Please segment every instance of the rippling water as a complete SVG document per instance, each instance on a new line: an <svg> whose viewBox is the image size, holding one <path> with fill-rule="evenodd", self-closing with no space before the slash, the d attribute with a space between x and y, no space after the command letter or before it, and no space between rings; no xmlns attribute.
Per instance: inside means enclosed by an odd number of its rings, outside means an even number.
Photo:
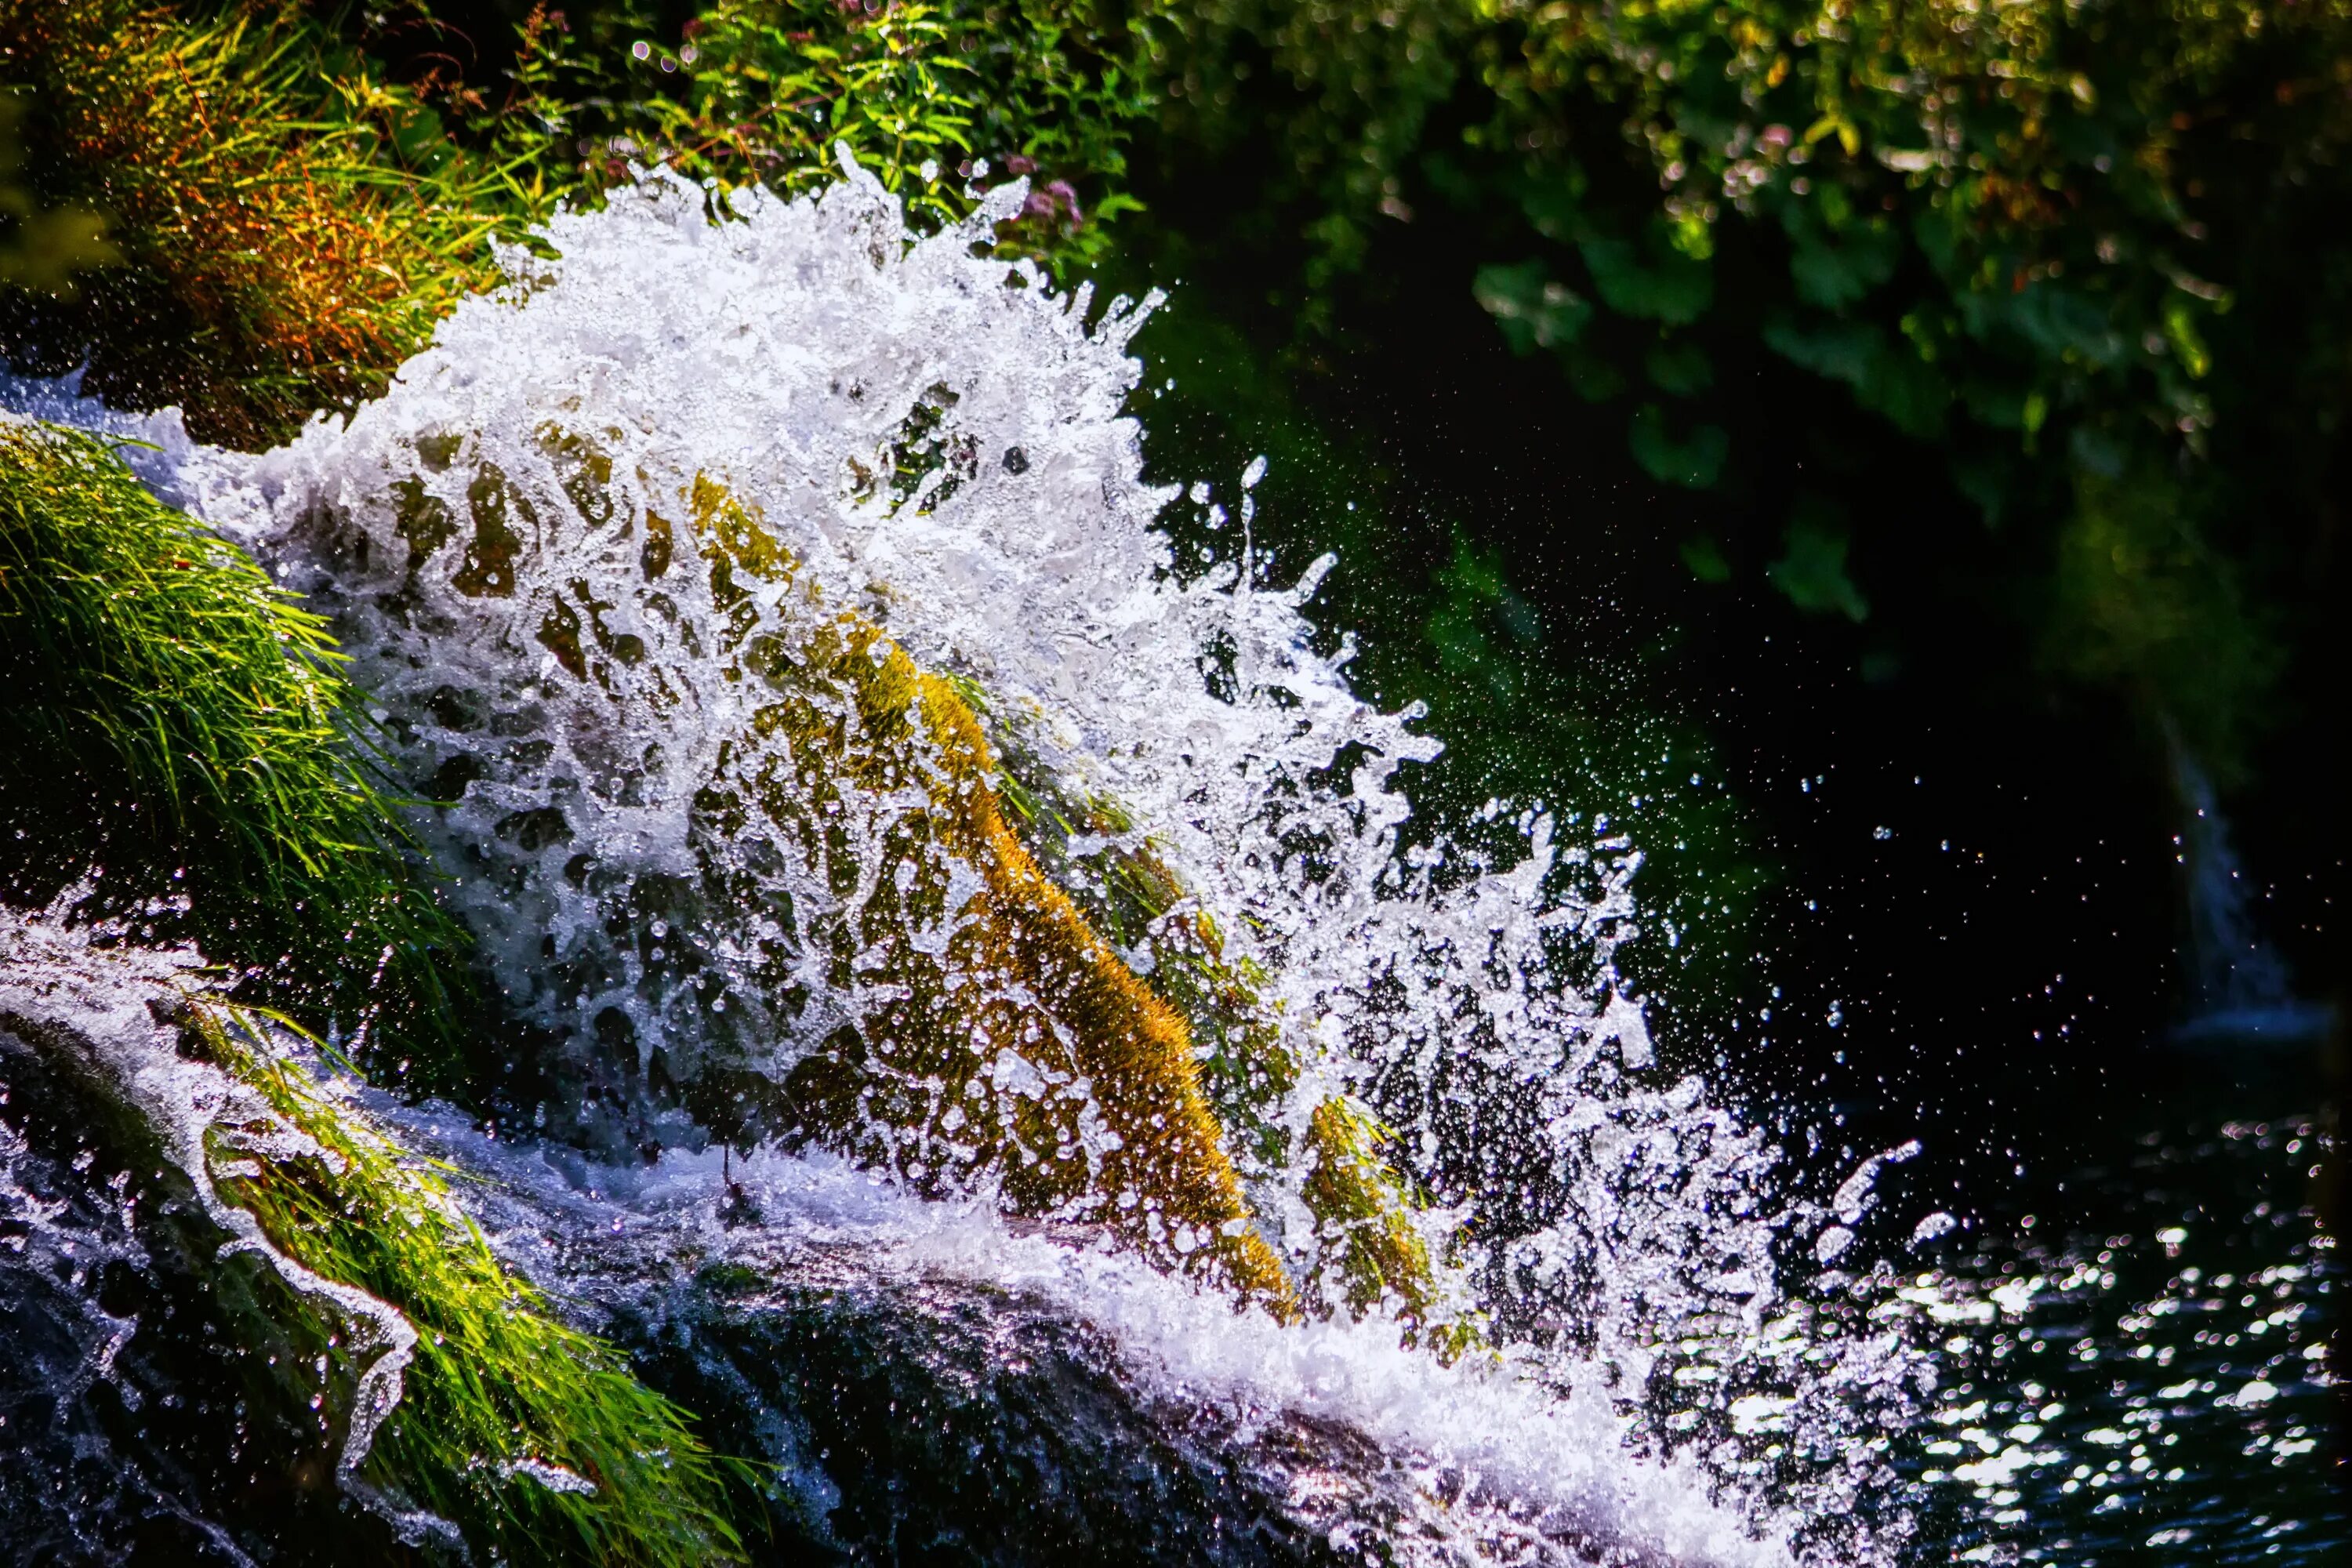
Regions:
<svg viewBox="0 0 2352 1568"><path fill-rule="evenodd" d="M1943 1384L1906 1461L1937 1499L1944 1538L1967 1560L2063 1563L2338 1563L2352 1552L2352 1510L2335 1471L2345 1405L2326 1340L2344 1306L2345 1265L2313 1206L2327 1149L2315 1119L2291 1116L2273 1121L2177 1126L2144 1134L2110 1163L2074 1171L2038 1214L2011 1215L1932 1270L1915 1275L1883 1310L1912 1318L1937 1347Z"/></svg>

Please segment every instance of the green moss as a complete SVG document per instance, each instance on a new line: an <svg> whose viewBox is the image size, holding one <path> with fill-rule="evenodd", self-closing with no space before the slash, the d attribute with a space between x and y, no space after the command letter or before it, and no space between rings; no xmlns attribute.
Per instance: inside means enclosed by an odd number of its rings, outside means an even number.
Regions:
<svg viewBox="0 0 2352 1568"><path fill-rule="evenodd" d="M659 1565L740 1562L742 1546L723 1509L728 1480L750 1479L746 1468L716 1458L692 1434L684 1413L638 1382L613 1346L562 1323L538 1290L502 1268L436 1173L281 1056L257 1020L235 1009L192 1003L182 1048L214 1061L258 1091L280 1124L215 1124L204 1137L211 1177L222 1196L252 1213L278 1250L324 1278L367 1291L400 1310L419 1335L401 1400L377 1434L362 1475L460 1526L475 1548L491 1547L493 1560ZM557 1466L588 1486L551 1485L516 1466Z"/></svg>
<svg viewBox="0 0 2352 1568"><path fill-rule="evenodd" d="M797 1122L918 1184L992 1168L1016 1209L1089 1214L1150 1257L1287 1311L1290 1288L1270 1250L1252 1230L1217 1117L1202 1090L1183 1020L1139 982L1015 837L998 802L994 755L959 683L921 670L868 619L825 606L782 545L728 491L700 480L688 499L690 530L721 612L748 597L751 581L782 588L782 628L751 635L748 618L722 651L773 697L754 716L755 734L790 744L735 747L698 798L698 813L721 842L759 826L850 902L837 919L812 920L800 937L823 954L835 995L887 997L794 1069L782 1089ZM861 852L848 818L872 810L877 827ZM948 903L960 867L977 874L982 885ZM943 949L921 934L943 930Z"/></svg>
<svg viewBox="0 0 2352 1568"><path fill-rule="evenodd" d="M1425 1205L1411 1184L1380 1152L1394 1136L1391 1131L1342 1097L1319 1103L1313 1114L1304 1152L1307 1170L1301 1194L1316 1222L1319 1254L1315 1282L1335 1287L1343 1300L1360 1312L1386 1303L1405 1325L1407 1343L1425 1342L1448 1362L1487 1342L1482 1316L1448 1301L1440 1292L1418 1214Z"/></svg>
<svg viewBox="0 0 2352 1568"><path fill-rule="evenodd" d="M414 879L406 840L355 739L362 722L322 621L299 607L237 550L148 494L100 437L0 417L0 720L12 740L0 752L0 820L16 837L14 896L41 899L85 869L85 856L103 861L100 898L170 925L171 909L150 902L160 893L187 894L184 929L213 960L246 968L248 985L313 1018L336 1021L361 1053L429 1052L445 1068L456 1058L437 964L461 948L461 934Z"/></svg>

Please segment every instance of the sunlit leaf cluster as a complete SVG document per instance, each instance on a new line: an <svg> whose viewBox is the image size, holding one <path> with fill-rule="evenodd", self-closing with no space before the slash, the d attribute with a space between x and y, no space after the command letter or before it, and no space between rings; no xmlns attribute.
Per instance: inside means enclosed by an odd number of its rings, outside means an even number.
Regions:
<svg viewBox="0 0 2352 1568"><path fill-rule="evenodd" d="M1048 0L906 0L867 7L827 0L720 0L667 37L641 5L590 10L577 25L541 12L528 20L515 80L549 136L549 166L570 165L586 187L624 178L631 163L660 161L725 188L752 183L797 195L837 178L841 146L902 198L918 221L937 224L968 214L977 185L1025 175L1034 184L1024 210L1002 236L1006 250L1078 267L1098 258L1110 242L1110 221L1135 204L1122 187L1128 132L1153 103L1133 59L1142 24Z"/></svg>

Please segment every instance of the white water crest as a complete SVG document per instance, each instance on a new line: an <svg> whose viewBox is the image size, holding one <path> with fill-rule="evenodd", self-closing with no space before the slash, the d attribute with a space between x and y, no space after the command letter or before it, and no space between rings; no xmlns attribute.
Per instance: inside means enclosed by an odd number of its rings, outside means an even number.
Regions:
<svg viewBox="0 0 2352 1568"><path fill-rule="evenodd" d="M85 888L68 889L50 909L29 914L0 908L0 1027L33 1035L140 1114L158 1140L160 1154L186 1178L205 1217L226 1236L218 1255L252 1254L352 1337L346 1353L361 1366L335 1453L338 1485L385 1519L409 1545L462 1543L455 1526L430 1511L410 1507L362 1475L378 1434L401 1400L418 1340L416 1330L399 1310L362 1289L320 1275L273 1246L257 1217L221 1194L214 1177L236 1173L233 1166L216 1166L207 1138L224 1126L238 1129L237 1146L273 1160L317 1152L314 1141L276 1113L263 1095L226 1070L180 1053L173 1011L187 996L206 994L215 982L191 950L156 952L127 944L119 926L81 922L74 908ZM136 1316L123 1321L93 1370L99 1375L139 1326ZM12 1195L7 1163L13 1134L0 1127L0 1201ZM127 1205L115 1248L140 1265ZM90 1274L105 1254L85 1246L79 1270ZM62 1408L79 1391L58 1390ZM23 1203L18 1212L38 1214L37 1204Z"/></svg>
<svg viewBox="0 0 2352 1568"><path fill-rule="evenodd" d="M603 1104L551 1131L613 1155L612 1129L670 1147L659 1168L709 1158L687 1113L638 1084L728 1065L777 1078L882 998L850 995L811 956L877 889L840 885L760 833L715 833L697 796L744 760L765 695L734 656L821 603L865 617L917 662L984 693L994 741L1030 747L1075 796L1111 799L1240 959L1264 972L1264 1005L1304 1071L1270 1118L1297 1136L1328 1095L1354 1095L1397 1131L1394 1154L1436 1199L1425 1225L1455 1300L1484 1313L1502 1351L1486 1371L1403 1370L1393 1324L1351 1325L1229 1327L1225 1304L1028 1247L1003 1265L1091 1316L1178 1382L1258 1383L1260 1398L1324 1405L1389 1442L1470 1448L1486 1472L1539 1491L1567 1441L1591 1465L1570 1489L1643 1547L1702 1561L1869 1558L1892 1546L1859 1503L1888 1488L1886 1433L1925 1385L1924 1363L1893 1332L1807 1302L1784 1272L1866 1206L1867 1177L1829 1211L1787 1198L1771 1145L1655 1058L1643 1012L1610 962L1635 920L1630 842L1575 842L1538 806L1496 804L1468 843L1407 839L1401 764L1436 758L1438 743L1360 699L1307 610L1328 558L1283 587L1252 552L1190 575L1157 524L1181 492L1144 482L1128 342L1157 299L1102 310L983 251L1020 189L994 192L969 223L921 237L873 178L855 169L821 197L725 199L658 171L507 255L508 286L462 304L382 398L259 458L173 446L141 470L332 616L400 771L453 804L415 813L502 990L533 1021L618 1060ZM698 574L663 572L702 486L733 499L792 553L798 574L730 596ZM1296 1172L1254 1168L1248 1195L1271 1242L1299 1260L1314 1232ZM910 803L888 794L846 805L833 826L854 843L878 844ZM816 1163L761 1167L771 1184L812 1179ZM950 914L963 870L940 858ZM987 1226L951 1244L1003 1250Z"/></svg>

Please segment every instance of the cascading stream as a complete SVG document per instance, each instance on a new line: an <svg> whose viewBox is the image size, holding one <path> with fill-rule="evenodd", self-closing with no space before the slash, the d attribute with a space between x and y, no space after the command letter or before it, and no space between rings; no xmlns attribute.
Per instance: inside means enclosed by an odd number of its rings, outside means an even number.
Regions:
<svg viewBox="0 0 2352 1568"><path fill-rule="evenodd" d="M1903 1332L1786 1281L1835 1263L1871 1205L1872 1163L1824 1206L1789 1197L1776 1151L1655 1058L1643 1013L1609 963L1635 920L1627 840L1580 841L1537 804L1495 802L1464 837L1402 848L1401 763L1434 759L1438 743L1361 700L1305 610L1328 559L1280 587L1269 560L1181 564L1156 522L1170 507L1254 503L1143 483L1125 345L1156 300L1101 310L982 252L1018 187L990 195L970 223L919 237L876 181L852 167L822 198L714 197L660 172L507 255L508 286L464 303L382 398L257 458L192 447L171 428L17 386L17 407L158 438L132 459L149 484L244 546L332 621L488 971L551 1052L543 1145L507 1153L443 1129L447 1150L507 1173L547 1226L781 1267L862 1168L897 1183L833 1233L900 1262L1036 1291L1099 1327L1162 1388L1354 1424L1393 1451L1574 1514L1585 1537L1675 1562L1868 1561L1895 1551L1906 1526L1888 1437L1934 1381ZM718 1226L715 1137L814 1151L754 1158L740 1191L765 1224ZM617 1256L584 1248L562 1265L584 1294L625 1295ZM1837 1302L1883 1299L1885 1268L1827 1279Z"/></svg>

